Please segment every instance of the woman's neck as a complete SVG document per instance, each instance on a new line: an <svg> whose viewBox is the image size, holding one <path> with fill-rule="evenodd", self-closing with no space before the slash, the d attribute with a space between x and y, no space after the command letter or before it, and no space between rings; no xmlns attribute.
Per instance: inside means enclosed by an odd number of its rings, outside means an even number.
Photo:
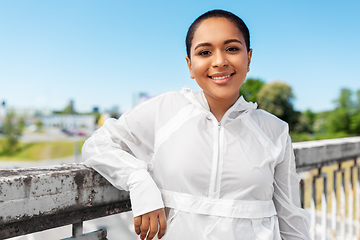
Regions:
<svg viewBox="0 0 360 240"><path fill-rule="evenodd" d="M238 98L234 99L228 99L222 100L214 99L205 95L209 105L211 113L214 115L218 122L220 122L227 110L235 103Z"/></svg>

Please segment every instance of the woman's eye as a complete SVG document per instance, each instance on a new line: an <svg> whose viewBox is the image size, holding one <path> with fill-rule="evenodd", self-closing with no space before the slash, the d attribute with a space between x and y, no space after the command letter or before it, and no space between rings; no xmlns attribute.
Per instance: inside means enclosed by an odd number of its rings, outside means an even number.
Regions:
<svg viewBox="0 0 360 240"><path fill-rule="evenodd" d="M234 52L232 51L236 51L240 50L236 47L231 47L227 48L227 51Z"/></svg>
<svg viewBox="0 0 360 240"><path fill-rule="evenodd" d="M210 54L210 51L202 51L200 52L199 53L200 56L205 56Z"/></svg>

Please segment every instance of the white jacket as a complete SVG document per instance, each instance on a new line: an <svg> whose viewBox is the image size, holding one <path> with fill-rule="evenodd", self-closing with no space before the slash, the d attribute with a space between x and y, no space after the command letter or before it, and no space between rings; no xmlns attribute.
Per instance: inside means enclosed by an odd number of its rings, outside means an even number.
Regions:
<svg viewBox="0 0 360 240"><path fill-rule="evenodd" d="M225 113L220 124L210 111L205 97L202 92L195 94L187 87L181 91L166 93L150 100L123 114L118 120L110 119L86 141L82 150L85 165L95 169L117 188L130 191L133 214L138 216L165 206L168 224L166 234L162 239L210 240L277 239L309 239L308 229L309 221L308 213L299 206L299 178L296 172L291 140L288 134L288 124L265 111L256 109L256 104L246 102L242 97Z"/></svg>

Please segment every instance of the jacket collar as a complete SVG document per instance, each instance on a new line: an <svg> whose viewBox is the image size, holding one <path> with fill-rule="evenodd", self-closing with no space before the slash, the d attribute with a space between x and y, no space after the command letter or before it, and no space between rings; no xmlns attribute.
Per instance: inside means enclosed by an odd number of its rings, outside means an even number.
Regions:
<svg viewBox="0 0 360 240"><path fill-rule="evenodd" d="M194 93L191 88L186 86L182 90L183 93L188 100L193 104L199 108L205 109L210 112L210 108L207 101L205 96L204 95L203 91L198 92ZM237 101L233 104L228 111L235 112L240 112L248 110L252 110L257 108L257 103L247 102L244 98L243 96L240 96Z"/></svg>

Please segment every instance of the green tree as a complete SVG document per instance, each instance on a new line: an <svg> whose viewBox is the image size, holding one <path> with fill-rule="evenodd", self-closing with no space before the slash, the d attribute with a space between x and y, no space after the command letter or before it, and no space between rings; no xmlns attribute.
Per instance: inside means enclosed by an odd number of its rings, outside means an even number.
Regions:
<svg viewBox="0 0 360 240"><path fill-rule="evenodd" d="M357 112L360 112L360 91L359 89L356 93L356 99L355 108Z"/></svg>
<svg viewBox="0 0 360 240"><path fill-rule="evenodd" d="M350 118L350 129L352 133L359 135L360 133L360 91L359 89L356 93L356 101L354 104L354 113Z"/></svg>
<svg viewBox="0 0 360 240"><path fill-rule="evenodd" d="M316 114L309 109L307 110L302 114L305 116L305 117L307 125L307 127L309 130L309 132L313 132L314 130L314 125L316 118Z"/></svg>
<svg viewBox="0 0 360 240"><path fill-rule="evenodd" d="M324 111L316 114L316 117L313 125L314 131L314 132L318 133L323 134L326 132L325 125L326 121L331 113L331 111Z"/></svg>
<svg viewBox="0 0 360 240"><path fill-rule="evenodd" d="M325 131L329 133L335 133L339 132L350 133L349 131L350 121L350 117L349 112L345 109L339 108L331 112L326 120L325 125Z"/></svg>
<svg viewBox="0 0 360 240"><path fill-rule="evenodd" d="M360 133L360 112L359 112L357 113L356 113L351 117L350 122L350 129L353 134L359 135Z"/></svg>
<svg viewBox="0 0 360 240"><path fill-rule="evenodd" d="M3 153L8 154L13 154L17 149L19 140L22 135L23 130L25 123L24 125L24 121L22 118L18 119L16 119L15 114L12 110L7 113L3 127L3 129L5 137L5 141L3 149Z"/></svg>
<svg viewBox="0 0 360 240"><path fill-rule="evenodd" d="M331 111L329 115L324 124L325 128L325 131L329 133L336 133L341 132L349 134L353 133L352 132L350 127L352 115L354 114L354 104L351 98L352 98L352 92L350 89L344 88L340 90L340 97L333 102L337 105L336 106L335 110Z"/></svg>
<svg viewBox="0 0 360 240"><path fill-rule="evenodd" d="M77 112L75 110L74 106L74 102L71 100L68 105L67 105L63 111L64 114L77 114Z"/></svg>
<svg viewBox="0 0 360 240"><path fill-rule="evenodd" d="M339 98L334 101L336 104L336 109L344 109L348 111L350 113L354 108L354 104L351 98L352 98L352 92L351 90L346 88L342 88L340 94Z"/></svg>
<svg viewBox="0 0 360 240"><path fill-rule="evenodd" d="M265 84L265 82L260 79L250 78L248 78L242 85L239 91L241 96L242 94L246 100L252 102L256 102L258 93L260 90Z"/></svg>
<svg viewBox="0 0 360 240"><path fill-rule="evenodd" d="M55 114L78 114L75 110L74 105L74 101L72 100L70 100L66 107L61 111L54 111Z"/></svg>
<svg viewBox="0 0 360 240"><path fill-rule="evenodd" d="M300 113L299 116L298 120L296 124L293 129L296 132L309 133L313 133L314 131L314 126L316 115L315 113L308 109L304 113Z"/></svg>
<svg viewBox="0 0 360 240"><path fill-rule="evenodd" d="M289 123L290 130L294 130L294 128L297 123L301 113L294 110L292 101L294 100L294 95L290 86L283 82L277 81L265 85L261 88L257 96L257 100L259 107L273 114L283 120Z"/></svg>

